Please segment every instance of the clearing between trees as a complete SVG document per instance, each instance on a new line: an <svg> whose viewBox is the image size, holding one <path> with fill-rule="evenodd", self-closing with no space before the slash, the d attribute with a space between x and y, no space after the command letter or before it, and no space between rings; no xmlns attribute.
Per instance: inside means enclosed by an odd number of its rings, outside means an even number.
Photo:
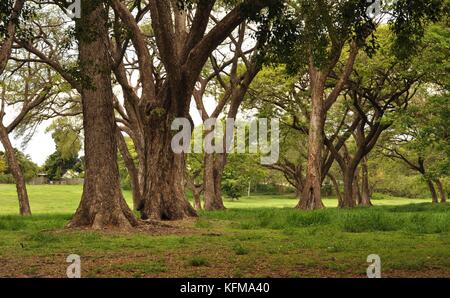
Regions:
<svg viewBox="0 0 450 298"><path fill-rule="evenodd" d="M430 204L429 200L397 198L375 195L372 208L356 208L352 210L341 210L333 207L337 204L337 199L327 198L323 201L328 209L308 212L292 209L298 201L292 196L259 195L237 201L225 200L226 211L204 212L196 219L160 223L159 228L141 229L134 232L89 231L64 229L78 204L82 186L29 186L30 200L34 207L34 217L16 216L17 202L13 185L0 185L1 198L0 229L0 277L65 277L68 264L65 259L71 254L78 254L81 258L82 277L362 277L366 277L366 257L371 254L380 254L382 265L382 277L450 277L450 204ZM125 191L124 195L130 205L132 201L130 192Z"/></svg>

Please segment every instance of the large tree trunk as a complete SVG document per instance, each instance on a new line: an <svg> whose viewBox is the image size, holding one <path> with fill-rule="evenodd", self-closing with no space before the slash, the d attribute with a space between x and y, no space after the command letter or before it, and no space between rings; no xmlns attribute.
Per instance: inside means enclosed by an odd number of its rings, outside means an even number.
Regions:
<svg viewBox="0 0 450 298"><path fill-rule="evenodd" d="M435 182L438 188L441 203L446 203L447 201L446 192L442 183L438 178Z"/></svg>
<svg viewBox="0 0 450 298"><path fill-rule="evenodd" d="M433 181L429 179L427 179L427 184L429 188L432 198L432 202L434 203L438 203L438 198L435 188L433 184Z"/></svg>
<svg viewBox="0 0 450 298"><path fill-rule="evenodd" d="M171 130L172 121L175 117L173 113L163 113L159 114L154 111L150 117L145 134L145 154L146 166L143 201L144 205L141 211L142 219L169 220L177 220L197 216L196 212L190 204L186 197L184 184L185 176L185 159L184 154L175 154L171 147L171 142L173 134Z"/></svg>
<svg viewBox="0 0 450 298"><path fill-rule="evenodd" d="M205 210L211 211L218 210L225 210L221 194L221 178L222 176L220 162L216 161L214 154L204 153L204 181L205 191L204 195L205 201ZM221 158L220 156L217 158Z"/></svg>
<svg viewBox="0 0 450 298"><path fill-rule="evenodd" d="M362 166L362 172L361 201L361 205L364 206L373 206L371 200L370 188L369 183L369 178L367 161L367 157L366 157L364 158L363 158L361 166Z"/></svg>
<svg viewBox="0 0 450 298"><path fill-rule="evenodd" d="M125 201L121 192L118 166L117 161L117 150L116 127L113 106L113 97L110 72L110 59L108 49L108 17L106 9L100 3L84 0L82 4L82 17L77 23L79 46L79 56L81 72L88 81L83 83L81 95L83 110L83 119L85 138L85 162L86 169L84 187L81 202L68 227L84 227L96 229L111 228L127 229L139 224Z"/></svg>
<svg viewBox="0 0 450 298"><path fill-rule="evenodd" d="M303 194L297 208L308 210L320 209L325 208L321 199L321 185L322 177L321 172L322 162L323 134L325 122L325 111L323 99L326 75L311 66L310 76L312 93L311 95L312 103L312 110L310 118L310 123L308 141L308 158L306 178Z"/></svg>
<svg viewBox="0 0 450 298"><path fill-rule="evenodd" d="M0 123L0 136L1 142L4 148L8 163L9 168L15 180L18 197L19 203L19 207L20 215L25 216L31 215L31 210L24 177L15 153L15 151L10 141L6 128Z"/></svg>
<svg viewBox="0 0 450 298"><path fill-rule="evenodd" d="M353 187L354 183L355 174L355 170L350 168L349 168L344 171L343 177L344 179L344 196L342 202L339 207L342 208L351 208L355 207L355 203Z"/></svg>

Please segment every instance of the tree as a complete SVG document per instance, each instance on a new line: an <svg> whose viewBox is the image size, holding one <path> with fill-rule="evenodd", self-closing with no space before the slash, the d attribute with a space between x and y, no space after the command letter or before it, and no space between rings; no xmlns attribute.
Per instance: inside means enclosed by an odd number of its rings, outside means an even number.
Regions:
<svg viewBox="0 0 450 298"><path fill-rule="evenodd" d="M424 84L408 107L400 116L389 136L389 141L382 146L385 155L403 162L410 168L420 173L427 184L432 196L433 202L439 201L435 186L436 185L442 202L446 202L446 190L440 178L449 176L450 162L450 144L448 135L449 119L449 88L450 77L448 73L449 57L445 49L448 45L448 38L450 31L446 23L430 25L426 32L424 40L424 49L415 62L415 67L419 69L423 74L422 80Z"/></svg>
<svg viewBox="0 0 450 298"><path fill-rule="evenodd" d="M3 1L0 7L0 17L1 15L0 24L0 38L2 38L0 41L0 75L2 74L6 67L8 61L10 57L13 43L18 27L20 20L20 16L24 7L26 0L18 0L16 1Z"/></svg>
<svg viewBox="0 0 450 298"><path fill-rule="evenodd" d="M116 127L114 116L113 99L111 80L111 63L108 45L109 41L108 32L108 13L102 1L86 1L81 2L82 9L81 18L76 21L76 33L79 44L79 60L80 70L85 79L82 83L80 88L83 108L83 118L85 141L85 165L86 169L83 192L80 204L74 216L69 224L69 227L86 227L96 229L108 228L112 227L122 229L126 229L136 226L138 222L129 208L121 192L117 159L117 150Z"/></svg>
<svg viewBox="0 0 450 298"><path fill-rule="evenodd" d="M10 58L13 41L17 30L17 25L26 0L19 0L14 2L13 6L11 7L11 2L9 1L2 3L0 13L2 17L1 24L3 29L0 35L2 38L0 45L0 75L2 75ZM5 149L8 161L16 182L17 190L19 202L20 215L31 215L31 211L28 196L26 189L25 182L18 163L14 153L14 149L8 137L8 131L3 124L0 127L0 136L3 146ZM3 97L0 113L0 122L3 122L5 102ZM3 96L5 93L5 88L3 85Z"/></svg>
<svg viewBox="0 0 450 298"><path fill-rule="evenodd" d="M371 205L367 195L367 189L364 197L359 196L359 187L355 187L358 167L367 155L372 151L383 132L389 128L396 119L396 114L407 108L417 89L424 74L413 64L419 55L412 57L407 60L399 60L391 50L391 33L387 33L380 27L376 35L386 35L379 38L382 49L370 57L365 54L360 55L355 64L355 72L349 79L344 96L348 108L346 113L351 113L357 124L356 129L352 131L354 148L350 154L348 146L344 145L341 151L335 148L332 142L325 135L325 142L343 172L344 184L344 195L341 207L354 207L359 200L363 205ZM364 167L363 174L368 169ZM367 188L367 181L363 186Z"/></svg>
<svg viewBox="0 0 450 298"><path fill-rule="evenodd" d="M124 3L114 0L112 6L117 16L130 33L130 40L136 52L142 93L138 96L120 70L120 62L115 70L116 78L123 88L125 100L133 100L138 107L144 134L145 177L141 218L168 219L180 219L197 215L185 197L184 184L185 157L181 154L175 154L170 147L172 134L171 127L173 119L178 117L189 118L189 109L194 87L206 62L213 50L227 38L245 19L271 4L276 4L280 1L260 0L246 0L237 4L208 31L208 22L216 1L201 1L189 6L189 1L151 1L144 8L139 5L128 8ZM145 35L139 25L139 16L146 11L150 11L152 31L160 60L160 65L164 65L164 75L156 72L154 60L146 45ZM122 60L120 54L129 40L116 37L116 61ZM132 14L132 10L137 11L137 19Z"/></svg>
<svg viewBox="0 0 450 298"><path fill-rule="evenodd" d="M373 34L376 28L376 23L367 12L370 3L366 1L305 1L290 1L288 8L273 25L273 29L270 36L262 36L273 46L274 50L268 52L269 59L288 64L296 73L300 70L302 75L307 76L310 84L311 111L309 123L308 162L305 186L303 195L297 207L301 209L316 209L324 207L321 200L322 168L322 156L324 140L323 136L327 112L337 100L353 70L353 66L359 51L363 49L369 53L373 53L376 48ZM397 36L398 53L406 55L405 47L410 50L416 47L408 41L413 40L417 41L423 33L423 21L428 19L435 20L444 1L396 1L392 8L390 21L393 29ZM334 81L333 85L326 87L328 79L343 56L346 60L341 72ZM348 51L348 56L344 55L344 51Z"/></svg>
<svg viewBox="0 0 450 298"><path fill-rule="evenodd" d="M248 50L244 50L244 43L249 43L252 41L248 35L252 33L251 29L245 21L239 27L237 31L237 37L230 35L229 38L232 47L229 61L227 55L222 53L219 49L211 55L212 73L200 78L197 87L194 91L193 96L199 111L200 111L204 125L211 120L215 121L214 127L205 131L205 135L211 134L214 128L219 126L218 117L222 112L226 113L226 117L227 121L235 121L240 107L251 84L261 68L260 62L258 60L258 52L260 49L258 44ZM235 148L228 148L228 140L235 137L233 132L225 130L223 136L220 140L216 140L222 148L223 153L211 153L205 152L204 157L204 178L205 210L221 210L225 209L222 199L221 192L221 182L224 170L227 160L227 153ZM205 108L204 99L208 85L213 79L223 89L215 109L210 115ZM223 61L219 66L218 59L214 54L217 54ZM227 68L229 68L229 73L226 72Z"/></svg>
<svg viewBox="0 0 450 298"><path fill-rule="evenodd" d="M82 140L81 135L82 129L82 125L78 119L74 118L65 117L63 118L59 118L53 121L53 122L48 128L47 126L46 132L51 132L54 141L56 146L56 150L63 159L72 159L78 157L81 147Z"/></svg>
<svg viewBox="0 0 450 298"><path fill-rule="evenodd" d="M45 116L38 112L50 109L54 105L58 105L58 100L57 95L64 89L63 84L59 85L61 80L47 68L41 68L35 63L25 62L21 61L22 52L9 58L14 62L8 65L3 75L10 78L1 84L0 113L0 140L5 150L6 155L11 173L15 180L19 200L20 212L21 215L31 215L31 213L25 181L25 179L15 152L16 150L13 146L10 139L10 135L13 134L20 136L26 133L23 144L25 144L33 134L35 125L39 124ZM11 112L12 116L8 115L10 120L6 123L6 114ZM15 108L19 112L14 112Z"/></svg>
<svg viewBox="0 0 450 298"><path fill-rule="evenodd" d="M59 151L56 151L48 157L44 164L43 168L48 178L52 181L59 180L70 170L71 170L79 174L83 172L83 168L80 160L77 156L67 157L63 157Z"/></svg>
<svg viewBox="0 0 450 298"><path fill-rule="evenodd" d="M228 161L223 172L223 178L221 181L221 187L228 196L233 199L239 199L250 184L256 185L264 179L267 173L267 170L259 164L259 154L232 154L228 156Z"/></svg>

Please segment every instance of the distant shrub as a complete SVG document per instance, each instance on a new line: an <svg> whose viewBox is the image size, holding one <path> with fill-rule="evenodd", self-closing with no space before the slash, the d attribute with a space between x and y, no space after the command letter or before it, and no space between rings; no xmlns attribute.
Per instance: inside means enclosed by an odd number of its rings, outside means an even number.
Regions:
<svg viewBox="0 0 450 298"><path fill-rule="evenodd" d="M222 184L222 189L225 193L226 195L232 199L237 200L242 196L245 190L245 186L241 181L233 179L226 179Z"/></svg>

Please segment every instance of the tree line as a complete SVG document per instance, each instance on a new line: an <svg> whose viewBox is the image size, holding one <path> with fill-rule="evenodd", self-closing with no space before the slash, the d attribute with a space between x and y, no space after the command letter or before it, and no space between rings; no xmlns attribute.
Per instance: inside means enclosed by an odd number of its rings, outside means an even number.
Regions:
<svg viewBox="0 0 450 298"><path fill-rule="evenodd" d="M418 171L432 187L437 186L442 197L446 195L441 179L448 174L448 1L398 1L384 6L382 16L368 13L372 3L361 0L335 1L290 0L196 1L160 1L80 0L80 17L69 18L66 13L73 3L69 1L45 1L7 0L0 6L0 62L1 86L0 135L9 167L16 183L21 214L31 214L25 181L10 139L12 133L31 137L35 128L44 121L57 118L61 127L72 117L81 117L85 178L81 202L68 227L109 228L132 228L140 223L125 201L121 189L118 153L127 170L132 190L134 207L141 219L174 220L197 216L196 210L186 198L186 188L193 190L197 209L201 207L198 197L203 191L206 210L225 209L222 198L223 180L229 173L226 166L231 157L226 153L205 153L200 156L177 155L171 150L172 123L175 118L186 118L193 122L190 112L192 104L200 111L202 122L223 116L237 120L239 112L247 111L259 117L275 117L282 120L281 156L277 164L268 166L281 173L295 188L299 199L297 208L307 210L323 208L321 188L327 178L335 186L341 208L351 208L357 205L371 206L367 166L370 154L376 150L390 159L399 159ZM81 146L62 142L58 144L66 153ZM214 111L208 111L207 102L213 96L217 102ZM231 182L224 187L231 194L237 186ZM13 119L5 118L13 106L16 110ZM344 180L342 191L337 180L338 175ZM53 138L59 138L57 128Z"/></svg>

